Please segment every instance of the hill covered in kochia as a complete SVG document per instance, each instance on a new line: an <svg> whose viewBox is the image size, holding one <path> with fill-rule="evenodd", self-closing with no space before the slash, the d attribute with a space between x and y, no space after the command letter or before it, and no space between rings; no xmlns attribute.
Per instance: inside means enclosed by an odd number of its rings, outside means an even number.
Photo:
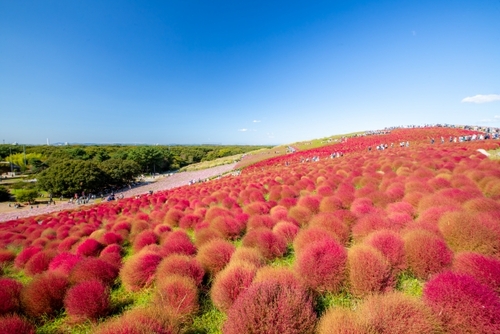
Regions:
<svg viewBox="0 0 500 334"><path fill-rule="evenodd" d="M198 332L251 333L425 333L500 332L500 163L476 151L499 148L499 140L468 140L476 133L459 129L424 128L394 130L389 134L351 138L336 144L265 160L232 175L208 182L77 210L8 222L0 226L0 260L3 272L0 290L6 297L1 307L0 328L48 331L74 331L104 333L148 331L154 333Z"/></svg>

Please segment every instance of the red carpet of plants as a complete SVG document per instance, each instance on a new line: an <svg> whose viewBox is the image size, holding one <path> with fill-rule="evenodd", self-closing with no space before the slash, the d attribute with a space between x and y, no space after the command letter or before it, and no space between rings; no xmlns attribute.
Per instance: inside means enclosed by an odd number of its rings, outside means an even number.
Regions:
<svg viewBox="0 0 500 334"><path fill-rule="evenodd" d="M272 158L247 167L239 173L207 182L76 210L0 223L0 333L33 333L55 321L60 332L145 333L221 332L226 333L500 333L500 160L492 160L478 151L500 148L499 140L453 141L455 137L468 136L478 132L446 127L395 129L385 134L354 137L332 145ZM219 315L218 329L211 328L209 312ZM381 144L388 147L382 151L376 148Z"/></svg>

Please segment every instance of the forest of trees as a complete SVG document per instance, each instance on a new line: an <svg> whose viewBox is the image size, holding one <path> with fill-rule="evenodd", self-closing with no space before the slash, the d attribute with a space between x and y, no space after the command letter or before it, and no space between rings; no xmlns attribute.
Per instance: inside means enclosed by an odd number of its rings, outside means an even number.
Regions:
<svg viewBox="0 0 500 334"><path fill-rule="evenodd" d="M38 146L0 145L0 161L7 161L25 174L30 174L38 180L37 188L57 196L70 196L77 192L96 193L105 189L122 187L133 182L136 176L143 174L160 173L168 171L173 171L190 164L205 161L210 161L218 158L240 154L265 147L266 146L227 146L211 145L189 146L154 146L96 145Z"/></svg>

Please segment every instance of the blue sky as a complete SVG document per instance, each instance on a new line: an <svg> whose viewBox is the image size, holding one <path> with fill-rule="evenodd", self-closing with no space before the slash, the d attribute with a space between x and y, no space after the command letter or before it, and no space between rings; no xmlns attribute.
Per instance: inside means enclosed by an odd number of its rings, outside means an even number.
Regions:
<svg viewBox="0 0 500 334"><path fill-rule="evenodd" d="M396 125L442 123L500 126L500 1L185 1L46 1L0 0L0 140L43 145L48 137L51 142L222 144L280 144L362 130L372 130Z"/></svg>

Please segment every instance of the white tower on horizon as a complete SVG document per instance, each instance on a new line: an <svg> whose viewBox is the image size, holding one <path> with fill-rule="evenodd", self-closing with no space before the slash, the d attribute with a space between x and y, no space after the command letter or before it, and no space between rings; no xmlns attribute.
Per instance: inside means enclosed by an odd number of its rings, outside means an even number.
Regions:
<svg viewBox="0 0 500 334"><path fill-rule="evenodd" d="M47 138L47 146L49 146L50 145L49 138Z"/></svg>

